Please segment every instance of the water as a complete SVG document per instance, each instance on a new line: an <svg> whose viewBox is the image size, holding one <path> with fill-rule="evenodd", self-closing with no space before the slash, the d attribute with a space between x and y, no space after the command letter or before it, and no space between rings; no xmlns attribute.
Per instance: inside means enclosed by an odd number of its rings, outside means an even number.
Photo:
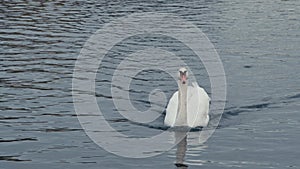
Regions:
<svg viewBox="0 0 300 169"><path fill-rule="evenodd" d="M136 12L163 12L174 13L196 24L209 38L215 46L223 62L226 75L228 92L226 106L220 125L212 137L204 145L187 145L184 162L190 168L299 168L299 150L300 128L299 105L300 93L299 80L300 12L300 3L296 0L269 0L221 1L214 0L210 1L169 2L159 1L120 2L76 1L21 1L17 2L1 1L0 6L0 44L1 61L0 82L1 89L0 96L0 169L33 168L161 168L175 168L177 147L156 157L140 159L123 158L106 152L91 141L82 129L77 119L72 100L72 76L74 65L78 55L86 40L104 24L116 18ZM158 119L153 128L146 127L131 123L114 112L109 102L109 95L100 91L96 93L98 101L106 107L105 117L109 120L111 125L129 135L138 136L149 136L161 132L163 118ZM144 111L149 105L145 97L153 86L148 83L140 83L161 75L161 79L155 80L159 84L165 84L164 91L168 97L176 90L176 86L169 76L160 72L150 71L139 74L134 83L141 89L131 93L135 100L133 104ZM210 85L204 70L200 67L199 71L200 84L210 91ZM97 75L97 83L100 90L108 84L109 74L103 76ZM112 59L107 64L116 64ZM132 43L137 47L140 43Z"/></svg>

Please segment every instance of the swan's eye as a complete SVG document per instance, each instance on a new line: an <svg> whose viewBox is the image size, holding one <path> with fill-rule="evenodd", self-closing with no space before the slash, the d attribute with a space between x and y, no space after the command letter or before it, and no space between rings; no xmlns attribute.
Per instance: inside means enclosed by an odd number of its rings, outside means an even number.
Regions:
<svg viewBox="0 0 300 169"><path fill-rule="evenodd" d="M187 75L187 71L182 72L181 70L180 73L181 77L183 75Z"/></svg>
<svg viewBox="0 0 300 169"><path fill-rule="evenodd" d="M186 70L184 73L186 77L187 79L188 77L188 72Z"/></svg>

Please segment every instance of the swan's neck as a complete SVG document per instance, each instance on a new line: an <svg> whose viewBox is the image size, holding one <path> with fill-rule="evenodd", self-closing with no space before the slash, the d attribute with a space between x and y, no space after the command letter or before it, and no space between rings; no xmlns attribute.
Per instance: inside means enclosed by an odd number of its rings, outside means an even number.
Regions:
<svg viewBox="0 0 300 169"><path fill-rule="evenodd" d="M179 92L178 95L178 107L176 119L175 125L178 126L187 126L187 83L184 84L180 81L178 81Z"/></svg>

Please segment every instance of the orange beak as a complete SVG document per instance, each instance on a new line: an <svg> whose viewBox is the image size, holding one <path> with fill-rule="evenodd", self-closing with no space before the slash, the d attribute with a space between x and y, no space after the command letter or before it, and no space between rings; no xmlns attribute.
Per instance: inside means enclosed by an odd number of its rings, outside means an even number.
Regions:
<svg viewBox="0 0 300 169"><path fill-rule="evenodd" d="M183 84L185 84L187 80L186 75L184 74L181 75L181 80Z"/></svg>

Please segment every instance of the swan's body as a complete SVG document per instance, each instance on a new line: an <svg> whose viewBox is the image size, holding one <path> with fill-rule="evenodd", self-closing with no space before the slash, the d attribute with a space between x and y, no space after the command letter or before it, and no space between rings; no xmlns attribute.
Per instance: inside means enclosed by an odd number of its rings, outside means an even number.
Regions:
<svg viewBox="0 0 300 169"><path fill-rule="evenodd" d="M199 87L196 82L192 83L192 86L187 86L184 80L183 84L181 79L178 83L179 87L179 90L173 94L167 106L166 112L166 116L164 122L165 125L173 127L176 126L185 126L192 127L203 126L207 126L209 119L209 105L210 99L208 95L203 88Z"/></svg>

